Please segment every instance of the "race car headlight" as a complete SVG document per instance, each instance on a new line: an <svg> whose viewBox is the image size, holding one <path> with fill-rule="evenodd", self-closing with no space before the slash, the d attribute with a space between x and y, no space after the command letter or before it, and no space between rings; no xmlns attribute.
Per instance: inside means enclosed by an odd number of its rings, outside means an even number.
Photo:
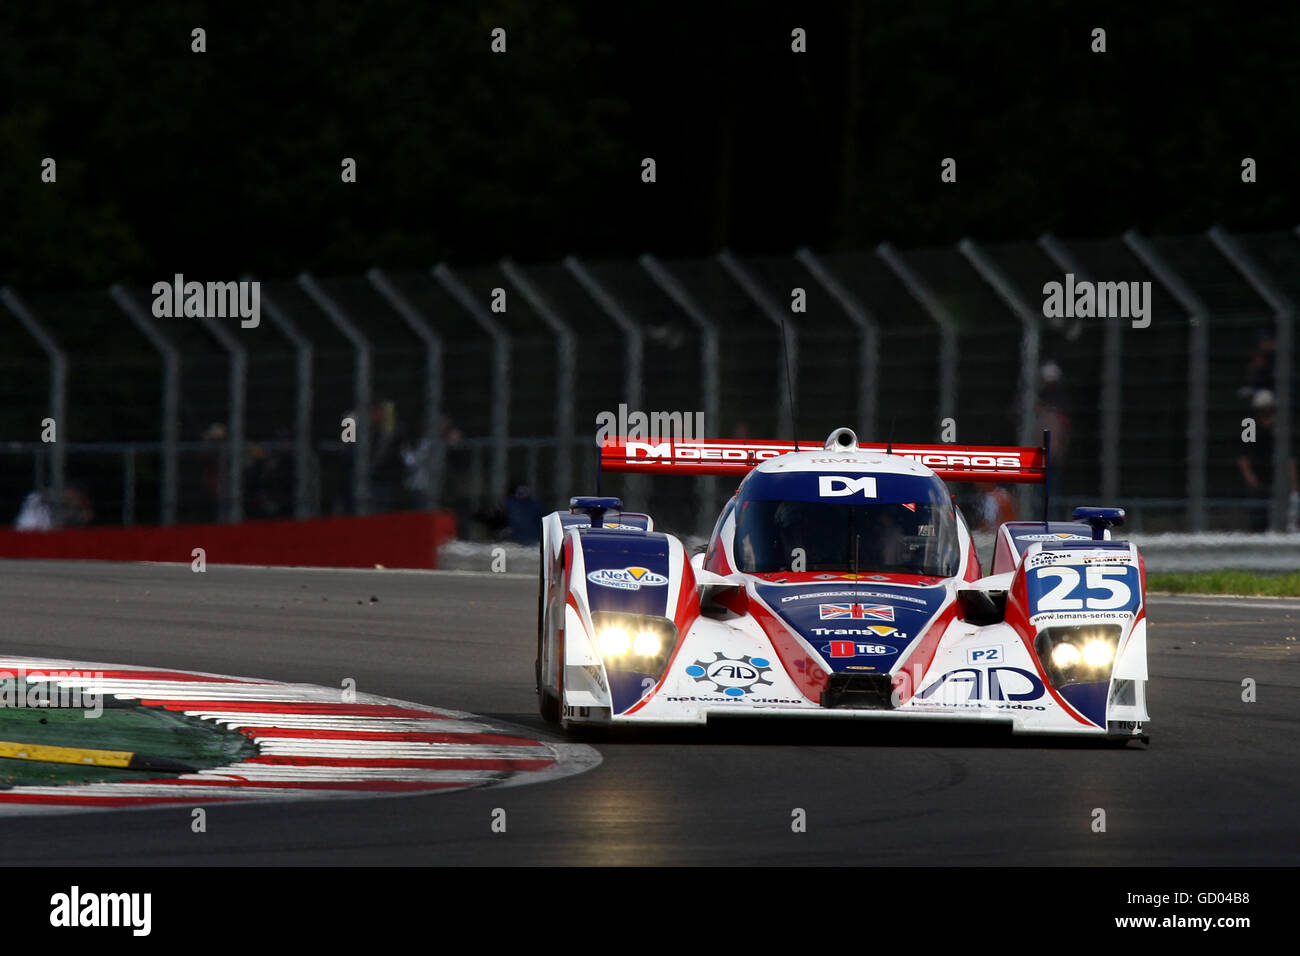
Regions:
<svg viewBox="0 0 1300 956"><path fill-rule="evenodd" d="M1108 641L1097 639L1092 639L1085 644L1082 653L1084 663L1091 667L1103 667L1110 663L1114 655L1114 648Z"/></svg>
<svg viewBox="0 0 1300 956"><path fill-rule="evenodd" d="M1037 635L1035 649L1052 684L1058 688L1071 684L1108 680L1115 655L1121 628L1115 625L1082 625L1046 628Z"/></svg>
<svg viewBox="0 0 1300 956"><path fill-rule="evenodd" d="M615 624L598 629L597 633L601 656L618 656L626 653L632 645L632 641L627 631L624 627Z"/></svg>
<svg viewBox="0 0 1300 956"><path fill-rule="evenodd" d="M631 671L661 676L678 636L676 625L668 618L619 612L596 612L592 616L598 648L607 668L612 670Z"/></svg>
<svg viewBox="0 0 1300 956"><path fill-rule="evenodd" d="M633 652L638 656L649 657L657 657L661 651L663 643L661 637L652 630L642 630L635 638L632 645Z"/></svg>
<svg viewBox="0 0 1300 956"><path fill-rule="evenodd" d="M1073 666L1081 660L1083 655L1075 644L1067 642L1063 642L1053 646L1051 661L1058 668L1068 668Z"/></svg>

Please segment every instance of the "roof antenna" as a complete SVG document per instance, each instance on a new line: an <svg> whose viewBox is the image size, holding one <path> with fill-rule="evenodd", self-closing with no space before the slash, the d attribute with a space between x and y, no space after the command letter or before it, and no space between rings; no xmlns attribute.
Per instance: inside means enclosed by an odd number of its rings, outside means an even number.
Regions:
<svg viewBox="0 0 1300 956"><path fill-rule="evenodd" d="M887 445L887 455L892 455L892 441L896 419L896 414L891 416L891 422L889 435Z"/></svg>
<svg viewBox="0 0 1300 956"><path fill-rule="evenodd" d="M789 348L787 343L786 324L783 316L781 322L782 348L784 356L786 376L790 410L791 424L794 436L795 452L799 451L798 433L795 400L792 382Z"/></svg>
<svg viewBox="0 0 1300 956"><path fill-rule="evenodd" d="M1051 433L1050 429L1045 429L1042 434L1043 440L1044 482L1043 511L1044 532L1049 531L1049 510L1051 474L1050 469Z"/></svg>

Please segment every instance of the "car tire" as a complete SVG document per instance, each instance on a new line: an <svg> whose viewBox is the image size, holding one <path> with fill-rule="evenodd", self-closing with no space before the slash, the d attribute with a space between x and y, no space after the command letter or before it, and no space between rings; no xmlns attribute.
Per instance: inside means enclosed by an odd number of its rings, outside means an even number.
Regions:
<svg viewBox="0 0 1300 956"><path fill-rule="evenodd" d="M547 629L546 610L545 563L548 558L544 532L539 547L538 621L537 659L535 664L536 684L539 701L539 712L542 719L549 723L558 724L561 719L561 705L559 697L544 688L542 671L543 655L543 642Z"/></svg>

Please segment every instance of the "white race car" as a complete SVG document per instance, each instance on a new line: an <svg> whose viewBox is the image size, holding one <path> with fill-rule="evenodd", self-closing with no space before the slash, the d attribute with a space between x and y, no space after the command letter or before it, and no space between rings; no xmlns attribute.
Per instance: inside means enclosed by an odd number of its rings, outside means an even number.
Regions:
<svg viewBox="0 0 1300 956"><path fill-rule="evenodd" d="M782 442L643 442L614 438L601 447L604 470L745 476L723 509L704 553L689 557L680 539L655 529L649 515L624 511L618 498L573 498L569 513L554 512L543 519L536 672L541 714L563 726L701 724L718 715L999 722L1018 732L1146 739L1146 636L1144 563L1135 545L1111 539L1109 528L1123 523L1122 509L1077 508L1072 522L1008 522L999 528L990 575L983 573L964 517L954 503L945 480L1043 482L1048 458L1042 448L939 445L860 446L850 429L838 429L816 451Z"/></svg>

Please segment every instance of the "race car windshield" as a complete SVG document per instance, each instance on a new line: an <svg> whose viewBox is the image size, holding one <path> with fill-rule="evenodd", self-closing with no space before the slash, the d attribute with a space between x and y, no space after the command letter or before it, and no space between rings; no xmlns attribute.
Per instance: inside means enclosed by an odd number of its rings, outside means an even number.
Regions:
<svg viewBox="0 0 1300 956"><path fill-rule="evenodd" d="M796 571L897 573L949 577L957 573L960 558L956 525L951 505L944 501L893 503L852 503L792 500L738 501L735 549L740 571L751 573Z"/></svg>

